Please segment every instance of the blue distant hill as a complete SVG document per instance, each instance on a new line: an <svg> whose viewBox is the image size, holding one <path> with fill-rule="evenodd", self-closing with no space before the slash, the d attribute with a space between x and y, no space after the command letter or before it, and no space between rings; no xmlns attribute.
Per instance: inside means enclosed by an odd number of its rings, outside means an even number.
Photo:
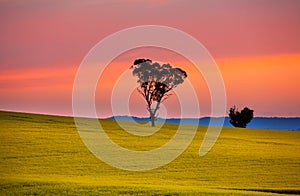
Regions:
<svg viewBox="0 0 300 196"><path fill-rule="evenodd" d="M269 129L276 130L295 130L300 131L300 118L298 117L293 118L271 117L256 117L252 119L252 121L248 124L247 128ZM211 118L209 117L206 117L202 118L184 118L183 120L185 124L196 124L208 126ZM142 122L149 122L149 118L132 117L128 116L114 116L107 119L128 120L132 120ZM157 122L165 122L170 123L179 124L182 119L178 118L173 118L165 119L159 118L158 117ZM225 117L224 126L232 127L232 126L229 122L229 117Z"/></svg>

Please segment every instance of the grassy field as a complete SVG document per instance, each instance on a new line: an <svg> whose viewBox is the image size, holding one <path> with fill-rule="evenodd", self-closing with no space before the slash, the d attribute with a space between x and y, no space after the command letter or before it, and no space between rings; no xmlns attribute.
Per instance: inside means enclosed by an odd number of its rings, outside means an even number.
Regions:
<svg viewBox="0 0 300 196"><path fill-rule="evenodd" d="M110 166L98 159L85 147L78 134L73 118L5 112L0 112L0 195L11 194L35 194L104 195L186 195L221 194L251 195L300 194L300 132L292 131L277 131L250 129L224 128L217 142L211 151L202 158L197 155L207 127L199 127L196 135L193 141L186 151L174 161L160 168L142 172L124 171ZM121 130L114 120L100 120L108 135L120 145L130 149L140 150L153 149L166 142L174 135L177 125L172 124L164 125L160 131L153 135L145 138L131 135Z"/></svg>

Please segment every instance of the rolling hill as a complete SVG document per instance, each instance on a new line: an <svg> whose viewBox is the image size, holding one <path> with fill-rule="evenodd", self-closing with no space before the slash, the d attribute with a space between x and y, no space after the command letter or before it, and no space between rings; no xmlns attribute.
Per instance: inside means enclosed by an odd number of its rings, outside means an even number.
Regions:
<svg viewBox="0 0 300 196"><path fill-rule="evenodd" d="M86 147L81 140L72 117L65 117L7 112L0 112L0 195L38 195L53 194L76 195L208 195L216 194L229 195L266 195L289 194L300 194L300 132L294 131L280 131L256 129L243 129L224 127L218 140L211 151L203 157L199 157L198 152L207 127L200 125L192 142L183 154L172 162L162 167L150 171L137 172L121 170L113 167L96 158ZM145 150L157 148L172 138L178 128L178 124L166 124L157 132L150 136L144 137L132 135L121 129L114 120L99 120L108 136L116 143L126 148L134 150Z"/></svg>
<svg viewBox="0 0 300 196"><path fill-rule="evenodd" d="M247 127L250 128L262 129L279 130L294 130L299 131L300 129L300 118L298 117L289 117L291 118L285 117L287 118L281 117L256 117L252 119L252 120L248 125ZM193 124L196 122L200 125L208 126L211 118L209 117L204 117L199 119L193 118L187 118L186 117L185 122ZM128 116L114 116L107 119L128 120L133 120L141 122L148 122L149 118L132 117ZM179 118L171 118L167 119L159 118L156 120L159 122L163 122L179 124L181 119ZM232 126L229 122L230 118L229 117L225 117L224 126L228 127L232 127Z"/></svg>

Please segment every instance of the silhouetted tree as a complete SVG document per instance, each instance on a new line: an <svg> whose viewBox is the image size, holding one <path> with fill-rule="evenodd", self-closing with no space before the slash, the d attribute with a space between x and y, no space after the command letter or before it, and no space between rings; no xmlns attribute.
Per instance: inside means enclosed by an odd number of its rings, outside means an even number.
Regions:
<svg viewBox="0 0 300 196"><path fill-rule="evenodd" d="M230 119L230 123L235 127L237 127L246 128L247 124L251 121L253 117L253 113L254 111L246 107L240 112L235 107L231 108L230 107L229 115Z"/></svg>
<svg viewBox="0 0 300 196"><path fill-rule="evenodd" d="M152 63L152 60L148 59L136 59L131 67L133 75L139 77L137 82L141 85L137 89L138 91L144 98L147 103L147 109L150 115L150 119L152 123L152 126L155 126L156 113L160 106L161 102L168 98L169 92L180 84L184 82L184 80L187 76L186 72L179 68L174 68L169 64L164 64L160 65L158 62ZM152 108L153 102L156 102L156 106Z"/></svg>

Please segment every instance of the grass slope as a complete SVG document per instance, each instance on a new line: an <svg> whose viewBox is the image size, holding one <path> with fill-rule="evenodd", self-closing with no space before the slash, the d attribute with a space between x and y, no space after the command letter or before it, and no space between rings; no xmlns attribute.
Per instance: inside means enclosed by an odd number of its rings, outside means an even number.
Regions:
<svg viewBox="0 0 300 196"><path fill-rule="evenodd" d="M300 194L300 132L224 128L217 142L211 151L203 157L198 157L198 151L207 127L199 127L196 136L187 150L177 159L165 166L154 170L143 172L133 172L120 170L112 167L97 159L83 144L78 134L72 118L7 112L0 112L0 195L7 194L59 194L80 195L84 194L95 195L170 195L235 194L239 195L282 194ZM101 122L109 136L120 145L130 149L140 150L153 149L168 141L175 132L177 125L167 124L156 134L144 138L131 135L121 130L113 120L102 120Z"/></svg>

